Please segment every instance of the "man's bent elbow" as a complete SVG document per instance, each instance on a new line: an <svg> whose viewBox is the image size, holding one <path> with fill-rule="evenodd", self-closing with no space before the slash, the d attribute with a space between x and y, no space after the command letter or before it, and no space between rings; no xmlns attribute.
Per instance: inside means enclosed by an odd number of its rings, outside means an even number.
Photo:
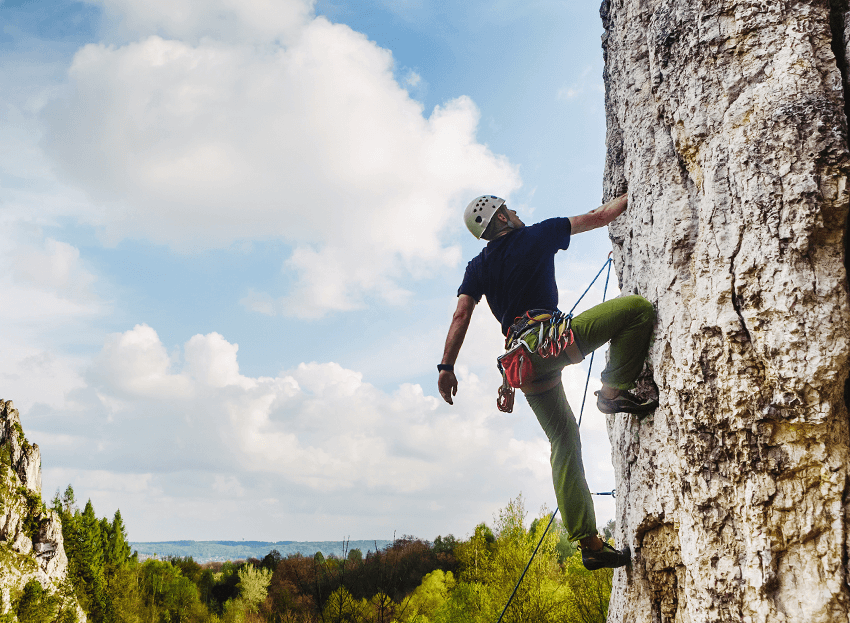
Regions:
<svg viewBox="0 0 850 623"><path fill-rule="evenodd" d="M453 321L462 322L462 321L469 322L477 303L474 298L468 295L460 294L457 307L453 315Z"/></svg>

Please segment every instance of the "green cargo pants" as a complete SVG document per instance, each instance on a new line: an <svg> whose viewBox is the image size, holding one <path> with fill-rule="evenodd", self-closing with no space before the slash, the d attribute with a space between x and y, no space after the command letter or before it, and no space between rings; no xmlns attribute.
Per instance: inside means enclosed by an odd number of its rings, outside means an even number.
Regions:
<svg viewBox="0 0 850 623"><path fill-rule="evenodd" d="M558 383L555 387L538 394L526 394L526 398L551 443L551 463L554 487L560 512L569 538L574 542L597 533L596 521L592 498L586 482L581 453L581 443L577 424L566 398L562 383ZM602 303L573 318L572 326L577 344L583 356L609 341L609 363L600 375L604 384L620 389L631 389L644 364L655 320L655 313L651 304L641 296L632 295L618 298ZM571 363L564 354L555 358L543 358L535 353L532 357L536 381L560 375L562 368Z"/></svg>

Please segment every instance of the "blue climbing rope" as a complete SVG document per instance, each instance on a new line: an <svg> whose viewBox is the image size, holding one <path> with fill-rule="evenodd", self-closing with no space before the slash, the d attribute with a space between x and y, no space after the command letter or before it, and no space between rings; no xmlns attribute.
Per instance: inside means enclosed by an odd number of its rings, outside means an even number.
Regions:
<svg viewBox="0 0 850 623"><path fill-rule="evenodd" d="M586 398L594 359L595 351L591 353L591 357L589 363L588 372L586 381L578 423L578 428L581 425ZM612 259L609 253L609 257L606 263L608 268L605 285L603 292L602 302L605 302L610 275L610 271ZM605 267L604 264L603 267L594 279L594 283ZM593 282L591 282L592 287Z"/></svg>
<svg viewBox="0 0 850 623"><path fill-rule="evenodd" d="M556 506L544 531L527 564L513 590L512 593L498 619L497 623L501 623L504 616L514 597L546 535L554 520L555 516L559 509ZM573 314L572 313L605 269L608 268L602 301L605 302L610 275L610 269L612 262L612 253L609 253L608 259L570 310L569 315ZM591 372L593 361L593 352L591 355L582 403L578 422L578 426L580 427L582 419ZM614 496L614 491L609 492L597 493L594 495L610 495Z"/></svg>
<svg viewBox="0 0 850 623"><path fill-rule="evenodd" d="M610 252L608 258L591 282L584 292L580 296L569 312L570 316L572 313L590 289L601 274L606 268L609 268L608 276L610 276L610 266L612 262L612 258L611 256L613 252ZM607 291L608 277L606 277L606 283L605 287ZM604 302L605 293L603 293L603 300Z"/></svg>

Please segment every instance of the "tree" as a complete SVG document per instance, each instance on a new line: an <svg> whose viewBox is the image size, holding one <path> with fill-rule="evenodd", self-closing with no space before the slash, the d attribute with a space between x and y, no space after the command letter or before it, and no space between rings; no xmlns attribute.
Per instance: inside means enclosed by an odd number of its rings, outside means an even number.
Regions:
<svg viewBox="0 0 850 623"><path fill-rule="evenodd" d="M280 553L277 549L273 549L264 557L261 563L262 567L272 572L276 570L282 559L282 557Z"/></svg>
<svg viewBox="0 0 850 623"><path fill-rule="evenodd" d="M229 560L222 565L220 575L216 579L210 589L211 596L214 603L213 609L220 611L228 601L235 599L238 595L238 585L239 579L237 566Z"/></svg>
<svg viewBox="0 0 850 623"><path fill-rule="evenodd" d="M224 603L221 619L222 623L244 623L247 609L245 603L239 599L232 599Z"/></svg>
<svg viewBox="0 0 850 623"><path fill-rule="evenodd" d="M456 583L453 574L438 569L428 574L424 577L420 586L416 588L409 598L405 615L408 621L412 623L418 623L433 620L436 614L447 601L451 592L454 588Z"/></svg>
<svg viewBox="0 0 850 623"><path fill-rule="evenodd" d="M480 585L459 581L449 594L449 598L436 612L433 619L434 623L481 623L497 620L491 616L495 609L487 602L487 598Z"/></svg>
<svg viewBox="0 0 850 623"><path fill-rule="evenodd" d="M581 553L577 550L567 562L565 566L567 584L570 589L568 593L569 613L569 620L578 623L606 623L612 586L613 570L609 569L602 569L595 571L589 571L585 569L581 561Z"/></svg>
<svg viewBox="0 0 850 623"><path fill-rule="evenodd" d="M628 189L629 209L609 227L620 290L643 295L656 306L658 320L646 372L636 391L644 395L659 391L660 407L646 420L620 415L608 416L617 491L616 537L640 553L631 570L615 572L610 619L620 621L846 621L850 612L846 537L850 521L845 505L850 476L847 391L850 326L847 274L848 165L846 0L777 3L736 0L605 0L602 5L607 129L603 202Z"/></svg>
<svg viewBox="0 0 850 623"><path fill-rule="evenodd" d="M483 582L490 576L492 562L492 556L495 544L495 537L491 529L482 522L475 529L473 536L456 548L458 559L463 568L463 580L470 582Z"/></svg>
<svg viewBox="0 0 850 623"><path fill-rule="evenodd" d="M145 610L143 597L140 584L140 565L134 561L129 561L119 566L108 565L107 579L108 591L114 623L142 623L149 620L141 618Z"/></svg>
<svg viewBox="0 0 850 623"><path fill-rule="evenodd" d="M197 587L190 579L183 576L179 568L167 561L147 560L139 568L139 580L142 596L145 621L166 621L170 623L201 623L209 618L208 610L200 601Z"/></svg>
<svg viewBox="0 0 850 623"><path fill-rule="evenodd" d="M74 491L72 486L69 483L62 497L61 504L62 511L67 515L72 515L76 508L76 500ZM57 492L57 498L58 496L58 490Z"/></svg>
<svg viewBox="0 0 850 623"><path fill-rule="evenodd" d="M119 508L114 515L112 523L108 527L107 532L108 536L106 540L104 552L105 562L112 565L123 565L128 559L130 555L130 546L127 540L127 534Z"/></svg>
<svg viewBox="0 0 850 623"><path fill-rule="evenodd" d="M500 511L495 523L495 534L482 524L478 526L471 539L455 548L462 567L461 580L452 592L446 606L438 612L437 619L442 620L451 612L454 617L465 608L472 620L495 620L508 602L515 586L517 590L503 619L505 623L524 621L546 622L566 620L568 589L564 584L560 566L557 562L557 547L560 535L555 531L544 532L551 516L545 509L537 521L532 522L534 530L526 529L524 523L526 515L521 494ZM522 583L517 584L538 542L540 547L530 566Z"/></svg>
<svg viewBox="0 0 850 623"><path fill-rule="evenodd" d="M59 599L45 591L37 580L31 578L24 587L23 592L14 609L18 621L29 623L51 623L59 611Z"/></svg>
<svg viewBox="0 0 850 623"><path fill-rule="evenodd" d="M246 565L238 571L239 583L239 596L245 603L248 610L252 612L256 612L261 604L266 600L268 589L271 580L272 572L264 568L256 568L251 565Z"/></svg>
<svg viewBox="0 0 850 623"><path fill-rule="evenodd" d="M329 597L323 612L323 621L330 623L358 623L365 618L365 605L354 598L345 587L338 587Z"/></svg>
<svg viewBox="0 0 850 623"><path fill-rule="evenodd" d="M104 567L108 564L109 560L108 561L110 534L111 526L109 521L104 517L99 520L99 529L101 541L100 551L102 552L103 561Z"/></svg>
<svg viewBox="0 0 850 623"><path fill-rule="evenodd" d="M317 567L312 559L298 554L283 558L274 573L269 588L269 599L272 610L277 616L283 617L306 618L321 613L321 596L316 589L318 584L317 573Z"/></svg>
<svg viewBox="0 0 850 623"><path fill-rule="evenodd" d="M91 500L87 500L83 513L75 512L75 522L76 526L75 561L85 597L85 605L91 619L95 623L102 623L108 621L110 616L110 609L104 574L103 540L101 530L101 525L96 517Z"/></svg>
<svg viewBox="0 0 850 623"><path fill-rule="evenodd" d="M445 537L438 535L434 541L433 546L435 553L453 553L456 546L457 546L458 542L454 535L450 534Z"/></svg>

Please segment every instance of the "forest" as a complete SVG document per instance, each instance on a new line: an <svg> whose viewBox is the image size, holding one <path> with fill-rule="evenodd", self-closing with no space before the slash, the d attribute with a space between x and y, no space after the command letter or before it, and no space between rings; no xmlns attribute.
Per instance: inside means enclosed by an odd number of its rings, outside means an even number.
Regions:
<svg viewBox="0 0 850 623"><path fill-rule="evenodd" d="M67 591L73 591L91 623L496 623L534 549L543 536L551 515L545 509L529 523L521 494L495 516L491 527L481 522L466 541L442 535L429 542L410 536L399 537L382 549L363 555L360 549L345 550L345 556L282 556L274 549L262 559L198 564L190 558L149 559L142 561L130 549L120 510L110 519L97 517L90 500L80 512L71 485L61 497L57 491L51 507L60 514L69 568ZM555 519L502 620L506 623L570 621L584 623L605 623L612 582L612 570L586 571L574 546L566 538L561 525ZM73 623L78 619L73 609L63 606L62 595L48 595L32 580L12 605L18 620L30 623ZM611 537L610 523L604 536Z"/></svg>

